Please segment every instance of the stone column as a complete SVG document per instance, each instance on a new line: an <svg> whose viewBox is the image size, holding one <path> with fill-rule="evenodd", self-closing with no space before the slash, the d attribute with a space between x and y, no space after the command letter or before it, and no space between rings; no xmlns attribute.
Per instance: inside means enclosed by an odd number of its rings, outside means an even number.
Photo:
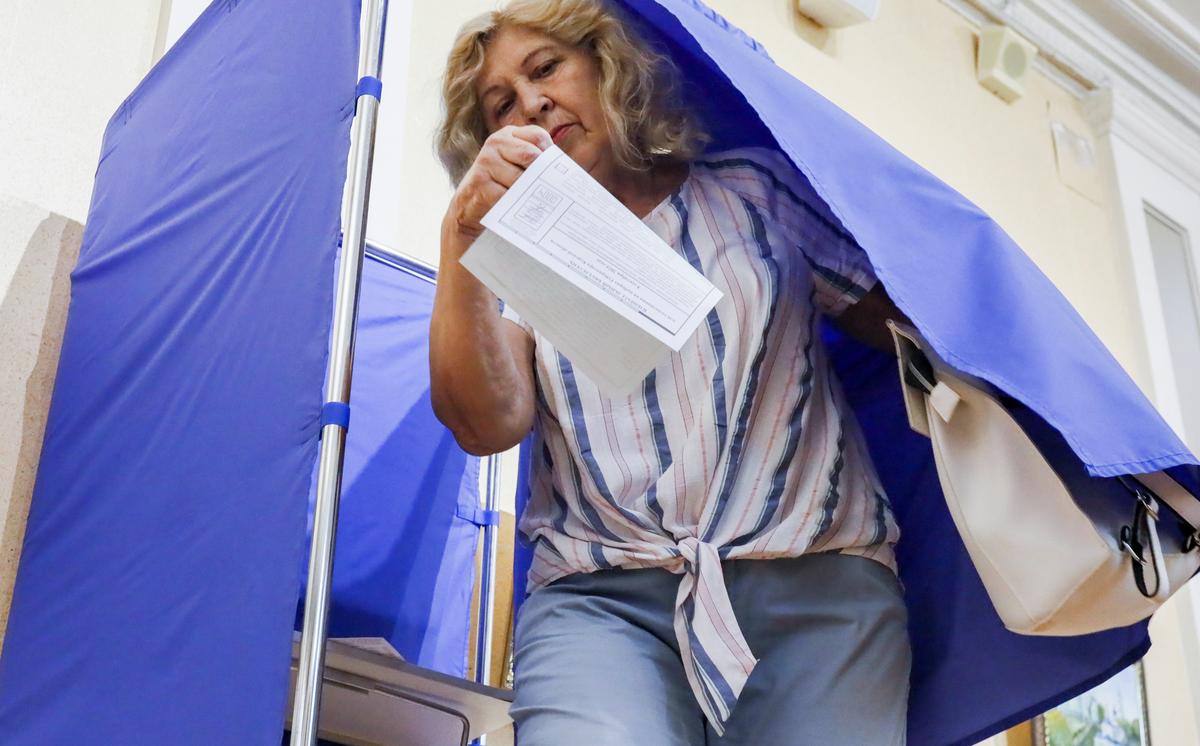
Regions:
<svg viewBox="0 0 1200 746"><path fill-rule="evenodd" d="M19 199L0 193L0 652L7 625L12 594L57 369L70 296L70 274L76 263L83 232L82 224Z"/></svg>

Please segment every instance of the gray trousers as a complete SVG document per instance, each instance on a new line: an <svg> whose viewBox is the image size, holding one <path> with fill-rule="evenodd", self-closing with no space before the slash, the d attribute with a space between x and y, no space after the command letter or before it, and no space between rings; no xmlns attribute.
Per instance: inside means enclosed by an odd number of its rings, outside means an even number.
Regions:
<svg viewBox="0 0 1200 746"><path fill-rule="evenodd" d="M674 600L680 577L660 568L618 569L566 576L532 593L521 608L514 636L515 701L509 710L516 724L516 746L902 746L905 741L910 650L901 587L891 571L873 560L830 553L771 560L725 560L722 565L729 596L745 637L758 661L720 738L705 721L686 680L672 624Z"/></svg>

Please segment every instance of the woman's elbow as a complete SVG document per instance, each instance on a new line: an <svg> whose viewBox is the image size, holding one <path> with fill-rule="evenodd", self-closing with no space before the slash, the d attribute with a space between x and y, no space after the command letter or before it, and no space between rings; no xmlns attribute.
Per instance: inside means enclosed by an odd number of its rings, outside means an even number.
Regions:
<svg viewBox="0 0 1200 746"><path fill-rule="evenodd" d="M492 455L506 451L520 443L524 436L529 430L519 431L515 428L511 428L506 431L497 429L485 432L480 432L471 428L450 428L456 441L461 449L474 456L483 457Z"/></svg>
<svg viewBox="0 0 1200 746"><path fill-rule="evenodd" d="M466 415L453 405L452 401L435 387L431 391L431 401L435 415L452 434L460 447L469 454L482 457L502 452L518 444L532 428L532 412L529 417L518 416L513 412Z"/></svg>

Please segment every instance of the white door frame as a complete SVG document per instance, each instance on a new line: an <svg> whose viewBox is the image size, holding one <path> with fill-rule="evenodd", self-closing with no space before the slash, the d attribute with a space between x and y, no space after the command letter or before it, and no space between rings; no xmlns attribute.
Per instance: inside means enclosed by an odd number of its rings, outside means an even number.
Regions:
<svg viewBox="0 0 1200 746"><path fill-rule="evenodd" d="M1156 405L1167 421L1194 451L1200 448L1200 432L1186 432L1179 397L1179 385L1200 385L1200 370L1196 382L1181 382L1176 379L1158 285L1145 214L1147 206L1182 227L1187 234L1192 254L1193 287L1200 287L1200 193L1159 166L1117 135L1111 140L1126 234L1143 321Z"/></svg>
<svg viewBox="0 0 1200 746"><path fill-rule="evenodd" d="M1180 385L1200 386L1200 370L1193 381L1177 381L1146 219L1147 208L1181 227L1188 237L1193 288L1200 288L1200 189L1170 173L1152 156L1115 133L1110 137L1127 245L1129 249L1154 389L1153 399L1162 416L1195 452L1200 449L1200 432L1187 432L1180 402ZM1173 702L1158 701L1153 695L1149 704L1151 712L1151 739L1167 743L1180 734L1161 733L1164 723L1200 735L1200 587L1193 581L1161 610L1155 620L1168 639L1161 640L1170 657L1178 656L1182 670L1175 673L1147 669L1147 687L1157 678L1161 687L1187 686L1191 693L1171 691ZM1182 717L1192 721L1190 730L1178 719ZM1175 708L1187 709L1186 701L1190 700L1190 713ZM1172 712L1155 711L1156 705ZM1153 650L1148 660L1152 663L1156 657Z"/></svg>

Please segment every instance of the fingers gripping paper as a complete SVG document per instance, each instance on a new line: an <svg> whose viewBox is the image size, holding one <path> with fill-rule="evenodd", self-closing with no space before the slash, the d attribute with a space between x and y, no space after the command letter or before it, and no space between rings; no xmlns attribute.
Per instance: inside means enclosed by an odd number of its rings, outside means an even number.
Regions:
<svg viewBox="0 0 1200 746"><path fill-rule="evenodd" d="M460 261L610 396L628 395L671 351L678 351L721 297L721 292L561 150L551 146L524 173L481 221L486 229Z"/></svg>

